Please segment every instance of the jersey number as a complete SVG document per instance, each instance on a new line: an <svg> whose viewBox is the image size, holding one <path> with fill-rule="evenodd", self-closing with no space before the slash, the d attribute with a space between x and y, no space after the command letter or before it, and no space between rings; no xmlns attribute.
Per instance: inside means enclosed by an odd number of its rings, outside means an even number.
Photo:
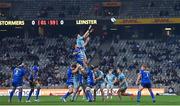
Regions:
<svg viewBox="0 0 180 106"><path fill-rule="evenodd" d="M19 71L20 70L15 70L15 75L18 75Z"/></svg>
<svg viewBox="0 0 180 106"><path fill-rule="evenodd" d="M146 77L149 78L149 74L147 73L146 72Z"/></svg>

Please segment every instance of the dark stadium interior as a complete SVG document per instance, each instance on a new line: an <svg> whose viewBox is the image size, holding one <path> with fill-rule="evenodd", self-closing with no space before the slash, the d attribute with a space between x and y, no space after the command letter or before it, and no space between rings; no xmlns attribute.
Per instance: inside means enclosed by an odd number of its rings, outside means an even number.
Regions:
<svg viewBox="0 0 180 106"><path fill-rule="evenodd" d="M10 3L4 6L7 8L1 9L1 13L0 15L3 20L7 17L10 19L24 19L28 20L35 19L43 18L48 19L56 19L60 18L73 19L81 18L82 19L90 19L88 18L95 19L107 18L110 16L114 16L117 18L133 18L164 17L178 17L180 13L180 5L179 0L136 0L138 1L132 0L120 0L120 3L116 4L115 3L115 7L109 7L105 4L102 5L102 2L108 1L112 1L110 0L58 0L38 0L38 4L36 0L1 0L2 3ZM117 0L111 0L114 1L119 1Z"/></svg>

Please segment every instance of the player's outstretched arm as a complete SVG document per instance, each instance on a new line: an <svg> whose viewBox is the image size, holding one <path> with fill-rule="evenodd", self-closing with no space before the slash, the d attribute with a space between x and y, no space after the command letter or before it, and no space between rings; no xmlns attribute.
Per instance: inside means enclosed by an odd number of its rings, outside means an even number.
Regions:
<svg viewBox="0 0 180 106"><path fill-rule="evenodd" d="M81 65L80 69L80 73L81 72L84 74L86 74L85 70Z"/></svg>
<svg viewBox="0 0 180 106"><path fill-rule="evenodd" d="M72 69L72 73L76 73L79 69L80 65L78 63L77 66L73 71Z"/></svg>
<svg viewBox="0 0 180 106"><path fill-rule="evenodd" d="M34 81L29 80L28 76L24 76L23 78L24 80L29 82L32 83Z"/></svg>
<svg viewBox="0 0 180 106"><path fill-rule="evenodd" d="M95 79L98 80L102 79L102 76L98 77Z"/></svg>
<svg viewBox="0 0 180 106"><path fill-rule="evenodd" d="M115 77L113 81L114 85L117 81L117 78Z"/></svg>
<svg viewBox="0 0 180 106"><path fill-rule="evenodd" d="M100 80L104 78L104 73L103 75L102 71L100 76L96 78L96 80Z"/></svg>
<svg viewBox="0 0 180 106"><path fill-rule="evenodd" d="M84 47L87 45L90 40L90 38L88 36L86 40L85 39Z"/></svg>
<svg viewBox="0 0 180 106"><path fill-rule="evenodd" d="M121 87L123 83L124 84L126 81L126 78L124 79L123 80L120 84Z"/></svg>
<svg viewBox="0 0 180 106"><path fill-rule="evenodd" d="M94 29L90 29L89 32L88 34L87 32L87 36L85 38L89 37L90 33L91 33L95 30Z"/></svg>
<svg viewBox="0 0 180 106"><path fill-rule="evenodd" d="M83 38L87 38L89 35L93 30L91 32L92 25L90 25L88 29L83 36Z"/></svg>

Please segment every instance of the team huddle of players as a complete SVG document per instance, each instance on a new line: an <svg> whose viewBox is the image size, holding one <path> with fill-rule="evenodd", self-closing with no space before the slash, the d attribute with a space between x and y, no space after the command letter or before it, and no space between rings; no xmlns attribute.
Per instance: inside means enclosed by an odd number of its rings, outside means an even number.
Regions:
<svg viewBox="0 0 180 106"><path fill-rule="evenodd" d="M76 101L81 91L83 92L85 96L87 101L90 102L96 101L96 91L100 89L101 94L103 102L105 99L105 97L103 89L107 88L107 93L106 97L108 98L112 98L112 92L115 83L118 84L118 90L117 94L121 101L121 96L130 96L131 98L135 97L132 95L134 94L126 93L126 89L128 88L128 83L127 83L125 75L123 74L123 70L119 69L116 69L116 71L117 75L115 76L113 71L115 70L112 68L109 69L108 74L105 75L99 68L99 66L94 66L89 64L85 51L86 51L86 46L90 40L89 36L91 32L93 32L92 26L89 26L88 30L86 31L84 35L82 35L78 34L77 36L75 48L73 54L75 58L75 60L69 67L67 71L67 81L66 83L68 87L68 92L62 97L61 98L63 102L66 102L67 97L71 95L71 101ZM138 75L138 77L136 83L139 87L137 97L137 102L140 102L141 92L144 88L148 88L149 91L151 95L153 102L155 102L155 98L151 88L150 72L149 71L148 66L143 64ZM17 67L13 70L12 81L13 90L10 93L9 102L13 101L12 100L13 95L16 89L19 89L18 100L21 101L22 97L22 91L23 77L24 77L26 73L25 64L23 63ZM25 78L29 83L31 89L27 98L26 97L26 102L30 102L30 100L31 96L34 91L35 88L37 88L36 92L35 101L39 102L40 82L40 81L38 77L38 72L39 68L36 65L32 67L29 77L30 78L26 77ZM94 94L92 93L92 89L94 90Z"/></svg>

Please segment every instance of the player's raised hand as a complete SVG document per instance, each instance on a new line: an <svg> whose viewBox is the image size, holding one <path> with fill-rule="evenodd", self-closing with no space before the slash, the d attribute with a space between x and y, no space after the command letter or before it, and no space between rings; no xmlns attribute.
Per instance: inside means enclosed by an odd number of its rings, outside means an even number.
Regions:
<svg viewBox="0 0 180 106"><path fill-rule="evenodd" d="M92 27L92 25L90 25L88 29L90 30Z"/></svg>
<svg viewBox="0 0 180 106"><path fill-rule="evenodd" d="M77 67L80 68L81 68L81 65L77 63Z"/></svg>
<svg viewBox="0 0 180 106"><path fill-rule="evenodd" d="M81 73L86 74L85 70L81 65L80 72L83 72Z"/></svg>
<svg viewBox="0 0 180 106"><path fill-rule="evenodd" d="M89 33L90 31L90 33L94 31L94 29L90 29Z"/></svg>

